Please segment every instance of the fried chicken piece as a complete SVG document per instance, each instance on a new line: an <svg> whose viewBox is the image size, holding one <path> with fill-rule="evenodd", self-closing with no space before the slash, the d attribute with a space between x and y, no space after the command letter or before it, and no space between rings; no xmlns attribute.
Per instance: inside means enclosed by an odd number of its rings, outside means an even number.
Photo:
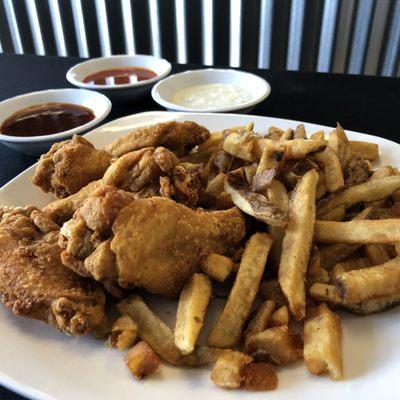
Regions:
<svg viewBox="0 0 400 400"><path fill-rule="evenodd" d="M204 142L210 137L210 133L206 128L191 121L180 122L172 121L137 129L130 133L114 141L104 148L115 157L119 157L124 154L147 147L155 147L162 146L172 151L179 157L183 156L196 146Z"/></svg>
<svg viewBox="0 0 400 400"><path fill-rule="evenodd" d="M43 192L52 192L58 198L64 198L77 192L91 182L100 179L110 164L111 159L111 155L104 150L97 150L91 143L81 136L73 135L73 139L53 144L47 153L41 156L32 181L36 185L42 188Z"/></svg>
<svg viewBox="0 0 400 400"><path fill-rule="evenodd" d="M111 185L123 190L131 192L139 192L149 186L153 186L158 183L159 176L170 173L179 162L175 154L163 147L149 147L143 149L131 152L124 155L117 159L107 170L102 180L104 185Z"/></svg>
<svg viewBox="0 0 400 400"><path fill-rule="evenodd" d="M56 200L50 203L43 208L43 213L44 212L55 222L60 225L72 218L74 213L93 192L97 189L103 185L101 180L90 182L90 183L81 189L76 193L65 198Z"/></svg>
<svg viewBox="0 0 400 400"><path fill-rule="evenodd" d="M211 253L225 254L239 243L245 234L245 219L239 209L235 208L224 211L194 211L169 199L155 197L150 199L142 199L136 200L121 210L116 219L113 226L114 237L111 243L111 249L116 255L118 276L116 277L121 287L142 287L151 292L161 294L171 298L176 298L191 275L199 269L202 259Z"/></svg>
<svg viewBox="0 0 400 400"><path fill-rule="evenodd" d="M23 208L3 208L1 212L0 233L0 297L3 303L16 314L44 321L69 334L80 335L88 333L101 323L104 317L104 310L105 298L102 289L95 283L82 278L62 265L60 257L61 249L57 244L59 228L47 215L32 207Z"/></svg>
<svg viewBox="0 0 400 400"><path fill-rule="evenodd" d="M115 257L110 248L111 227L120 210L132 202L135 198L134 194L119 190L111 186L102 186L96 190L84 201L82 205L75 213L73 219L63 224L60 234L59 243L60 247L64 250L61 255L63 264L77 273L84 277L91 277L98 281L102 282L113 295L117 294L115 278L117 274ZM110 284L112 280L115 284Z"/></svg>
<svg viewBox="0 0 400 400"><path fill-rule="evenodd" d="M187 206L193 208L196 206L199 201L201 195L202 189L201 172L202 168L198 165L187 163L183 163L176 166L169 175L160 178L160 192L161 196L173 199L179 203Z"/></svg>

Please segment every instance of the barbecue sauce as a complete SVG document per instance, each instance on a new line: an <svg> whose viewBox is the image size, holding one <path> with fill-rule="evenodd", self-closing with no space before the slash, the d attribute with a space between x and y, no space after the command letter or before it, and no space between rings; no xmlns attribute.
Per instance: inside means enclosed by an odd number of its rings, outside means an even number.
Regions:
<svg viewBox="0 0 400 400"><path fill-rule="evenodd" d="M3 122L0 128L1 134L13 136L23 136L27 137L48 135L65 131L82 125L94 119L95 115L91 109L78 105L63 103L48 103L30 107L19 111L12 115Z"/></svg>
<svg viewBox="0 0 400 400"><path fill-rule="evenodd" d="M86 83L102 85L110 85L114 84L116 85L127 84L147 80L156 77L157 75L155 72L149 69L140 67L125 67L123 68L116 68L107 70L103 70L92 74L84 78L83 82Z"/></svg>

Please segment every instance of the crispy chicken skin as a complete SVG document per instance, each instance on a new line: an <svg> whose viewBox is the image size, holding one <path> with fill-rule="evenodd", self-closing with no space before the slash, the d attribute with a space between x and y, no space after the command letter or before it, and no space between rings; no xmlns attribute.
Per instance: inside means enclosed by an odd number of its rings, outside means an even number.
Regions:
<svg viewBox="0 0 400 400"><path fill-rule="evenodd" d="M103 321L105 299L103 291L95 282L91 282L79 276L62 265L60 257L61 250L57 244L59 228L48 216L33 207L17 208L3 208L0 213L1 218L0 227L0 297L3 303L16 314L44 321L69 334L82 335L90 332Z"/></svg>
<svg viewBox="0 0 400 400"><path fill-rule="evenodd" d="M195 211L170 199L156 197L149 199L142 199L136 200L121 210L116 219L113 226L114 237L111 242L111 249L116 255L119 284L123 287L142 287L151 292L161 294L171 298L176 298L191 275L198 270L201 260L211 253L225 254L240 242L245 234L245 219L237 207L224 211Z"/></svg>
<svg viewBox="0 0 400 400"><path fill-rule="evenodd" d="M34 184L40 187L46 192L52 192L58 198L64 198L77 192L91 182L100 179L110 164L111 159L111 155L104 150L98 150L88 141L79 135L74 135L72 139L54 144L48 152L40 157L39 163L32 180Z"/></svg>
<svg viewBox="0 0 400 400"><path fill-rule="evenodd" d="M186 155L191 149L207 140L210 136L210 132L204 127L199 125L191 121L180 122L172 121L137 129L129 134L122 137L109 144L104 148L114 157L119 157L124 154L147 147L155 147L162 146L172 151L179 157Z"/></svg>
<svg viewBox="0 0 400 400"><path fill-rule="evenodd" d="M175 154L163 147L149 147L125 154L112 163L104 175L102 182L105 185L111 185L123 190L131 192L138 192L150 185L157 183L161 175L169 174L178 163L178 160Z"/></svg>

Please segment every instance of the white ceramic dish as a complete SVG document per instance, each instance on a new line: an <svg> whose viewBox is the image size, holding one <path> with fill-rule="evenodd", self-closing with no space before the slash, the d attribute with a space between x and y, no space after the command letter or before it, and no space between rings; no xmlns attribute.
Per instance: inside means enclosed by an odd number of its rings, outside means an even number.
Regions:
<svg viewBox="0 0 400 400"><path fill-rule="evenodd" d="M148 93L155 83L164 78L171 72L171 65L167 60L148 55L115 55L111 56L91 59L78 64L69 69L66 75L66 79L73 85L82 88L98 91L106 95L114 102L128 102L136 99ZM115 68L128 67L142 67L147 68L155 72L157 76L151 79L139 82L110 86L100 85L96 84L84 83L83 80L89 75L104 70Z"/></svg>
<svg viewBox="0 0 400 400"><path fill-rule="evenodd" d="M209 379L210 369L182 369L164 365L156 375L140 382L134 381L123 361L123 353L104 347L103 343L88 337L81 338L65 336L43 323L18 317L0 305L0 383L33 399L48 400L107 400L111 399L128 400L168 399L181 400L220 400L231 399L259 400L264 399L283 400L323 399L328 400L355 400L398 399L396 388L399 377L400 341L400 308L365 317L357 317L346 313L342 313L344 369L345 380L335 383L325 376L318 377L310 375L303 363L279 369L279 385L277 391L267 392L225 391L214 386ZM242 115L216 114L193 114L158 112L150 112L130 116L113 121L91 132L85 136L97 146L102 146L137 127L169 120L193 120L213 130L254 122L256 131L265 132L268 126L275 125L284 129L296 126L301 122L272 118ZM0 189L0 205L22 205L30 202L42 207L51 199L28 181L34 170L34 165ZM380 145L381 163L400 167L400 145L378 137L347 131L350 139L371 141ZM161 318L173 326L176 303L153 297L145 298ZM219 304L213 299L203 336L207 335L217 314ZM332 129L322 126L305 123L308 132Z"/></svg>
<svg viewBox="0 0 400 400"><path fill-rule="evenodd" d="M242 71L227 69L204 69L188 71L173 75L161 81L152 88L152 96L155 101L166 109L170 110L190 112L239 112L243 113L248 112L267 97L271 93L271 88L267 81L256 75ZM239 105L224 107L217 107L199 110L182 106L177 104L172 101L172 96L179 91L194 85L210 84L211 83L222 83L235 85L250 92L251 96L250 100Z"/></svg>
<svg viewBox="0 0 400 400"><path fill-rule="evenodd" d="M20 137L5 135L0 133L0 141L5 145L20 152L31 155L37 155L46 152L54 142L70 138L74 134L84 132L98 124L106 118L111 109L111 103L107 97L99 93L81 89L51 89L53 90L38 91L16 96L0 102L0 127L3 121L16 112L31 106L55 102L58 103L69 103L84 106L91 109L96 117L93 120L85 124L69 130L49 135L26 137Z"/></svg>

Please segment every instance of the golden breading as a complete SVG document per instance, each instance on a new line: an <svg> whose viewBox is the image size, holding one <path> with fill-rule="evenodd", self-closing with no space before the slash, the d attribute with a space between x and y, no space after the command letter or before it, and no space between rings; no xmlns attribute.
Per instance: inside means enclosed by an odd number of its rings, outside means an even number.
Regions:
<svg viewBox="0 0 400 400"><path fill-rule="evenodd" d="M130 133L114 141L105 147L105 150L109 152L114 157L119 157L127 153L147 147L155 147L162 146L173 152L179 157L181 157L189 153L191 149L205 142L210 136L210 132L204 127L199 125L191 121L180 122L172 121L137 129Z"/></svg>
<svg viewBox="0 0 400 400"><path fill-rule="evenodd" d="M138 343L131 349L128 352L125 356L124 359L129 369L135 378L139 380L146 376L155 372L158 368L160 364L160 360L156 354L146 342L142 341Z"/></svg>
<svg viewBox="0 0 400 400"><path fill-rule="evenodd" d="M73 139L53 144L50 150L45 154L41 156L34 175L32 178L32 182L46 192L52 192L58 198L64 198L77 192L91 182L100 179L110 164L111 156L106 150L96 150L92 144L84 138L74 134Z"/></svg>

